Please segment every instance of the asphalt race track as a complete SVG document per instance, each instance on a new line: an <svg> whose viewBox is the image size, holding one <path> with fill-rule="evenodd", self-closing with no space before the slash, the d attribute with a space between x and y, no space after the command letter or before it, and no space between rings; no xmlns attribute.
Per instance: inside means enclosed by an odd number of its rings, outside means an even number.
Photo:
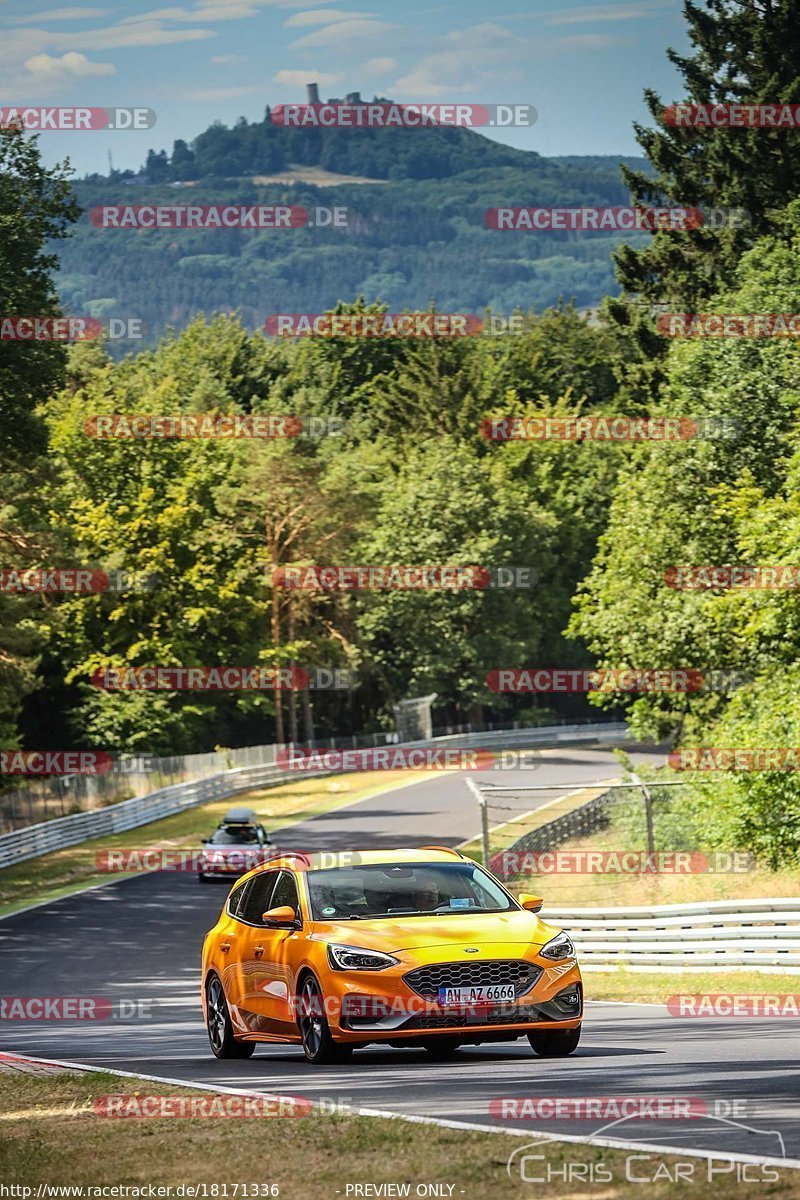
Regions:
<svg viewBox="0 0 800 1200"><path fill-rule="evenodd" d="M551 1061L535 1058L526 1042L463 1048L449 1063L433 1063L424 1051L366 1048L345 1066L312 1067L297 1047L260 1046L251 1061L219 1063L212 1057L200 1019L198 973L201 939L215 921L226 892L221 886L200 887L191 874L159 873L130 878L6 918L0 924L0 990L3 996L97 996L148 1004L137 1018L96 1021L5 1021L0 1024L0 1050L215 1085L249 1088L396 1112L493 1125L505 1124L552 1134L593 1135L659 1146L800 1160L798 1047L796 1025L784 1019L673 1019L661 1005L589 1004L581 1046L573 1058ZM298 849L379 847L459 843L477 832L477 815L463 775L448 772L281 831L277 843ZM610 1128L599 1120L503 1120L489 1112L490 1100L505 1097L616 1097L631 1096L697 1097L723 1106L717 1119L627 1121ZM535 771L504 771L502 783L588 783L617 775L620 770L609 749L561 747L544 753ZM527 796L526 809L551 801L555 792ZM691 991L691 975L675 976L676 990ZM634 752L634 761L653 760L653 754ZM796 991L792 976L787 976L786 992Z"/></svg>

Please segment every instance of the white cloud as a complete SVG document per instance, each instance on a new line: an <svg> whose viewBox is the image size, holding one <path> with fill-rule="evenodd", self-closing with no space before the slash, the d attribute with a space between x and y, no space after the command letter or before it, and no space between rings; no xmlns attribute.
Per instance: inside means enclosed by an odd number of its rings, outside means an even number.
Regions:
<svg viewBox="0 0 800 1200"><path fill-rule="evenodd" d="M629 45L633 39L627 36L622 37L611 34L588 33L584 34L574 34L548 40L546 44L548 51L555 53L561 51L606 49L611 47Z"/></svg>
<svg viewBox="0 0 800 1200"><path fill-rule="evenodd" d="M349 19L327 26L303 37L292 44L294 48L309 48L335 45L342 42L351 43L363 43L385 35L398 27L388 23L367 19Z"/></svg>
<svg viewBox="0 0 800 1200"><path fill-rule="evenodd" d="M54 35L60 45L70 44L83 49L108 49L141 46L167 45L190 41L202 40L215 37L214 31L205 29L167 30L156 22L131 25L125 23L80 34Z"/></svg>
<svg viewBox="0 0 800 1200"><path fill-rule="evenodd" d="M363 71L368 75L373 76L386 74L396 69L398 65L395 59L387 57L377 57L369 60L364 64Z"/></svg>
<svg viewBox="0 0 800 1200"><path fill-rule="evenodd" d="M608 34L577 34L554 38L535 36L523 38L502 26L487 23L451 32L440 39L439 47L422 59L412 71L394 83L395 91L422 100L461 93L473 94L481 90L525 78L525 70L531 58L544 54L550 55L564 51L593 50L628 44L631 39Z"/></svg>
<svg viewBox="0 0 800 1200"><path fill-rule="evenodd" d="M102 8L76 7L64 7L21 16L14 16L9 19L9 23L16 25L27 24L34 24L41 21L61 21L104 17L112 10Z"/></svg>
<svg viewBox="0 0 800 1200"><path fill-rule="evenodd" d="M34 75L47 77L51 81L61 82L71 78L102 77L116 74L116 69L112 64L93 62L80 53L68 52L59 59L46 54L41 54L30 57L24 64L26 69Z"/></svg>
<svg viewBox="0 0 800 1200"><path fill-rule="evenodd" d="M588 5L584 7L567 8L542 14L545 24L551 26L569 24L578 24L635 20L655 15L660 10L672 7L671 0L643 0L642 3L611 5Z"/></svg>
<svg viewBox="0 0 800 1200"><path fill-rule="evenodd" d="M310 10L293 14L284 24L286 28L304 26L323 25L329 22L335 22L360 18L374 19L375 14L369 13L360 13L334 9L326 10Z"/></svg>
<svg viewBox="0 0 800 1200"><path fill-rule="evenodd" d="M272 77L274 82L294 87L304 87L307 83L316 82L321 85L329 85L342 81L342 75L324 73L315 70L281 70Z"/></svg>
<svg viewBox="0 0 800 1200"><path fill-rule="evenodd" d="M130 24L154 21L193 22L208 22L243 19L258 15L260 9L271 7L305 7L309 0L199 0L192 7L176 6L153 10L125 18L123 23ZM333 3L335 0L315 0L319 4Z"/></svg>
<svg viewBox="0 0 800 1200"><path fill-rule="evenodd" d="M214 56L210 60L212 64L221 65L228 65L240 63L247 61L246 56L231 53L222 55Z"/></svg>
<svg viewBox="0 0 800 1200"><path fill-rule="evenodd" d="M526 49L523 41L515 34L503 27L487 23L447 34L441 41L441 47L421 60L410 73L395 82L395 88L423 100L456 92L472 92L488 83L510 79L509 71L513 64L526 56Z"/></svg>

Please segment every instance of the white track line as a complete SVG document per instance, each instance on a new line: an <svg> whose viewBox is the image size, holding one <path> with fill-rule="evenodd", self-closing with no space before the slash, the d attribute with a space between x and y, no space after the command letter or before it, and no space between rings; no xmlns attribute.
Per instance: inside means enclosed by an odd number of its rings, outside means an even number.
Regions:
<svg viewBox="0 0 800 1200"><path fill-rule="evenodd" d="M501 1134L514 1137L539 1138L544 1142L584 1144L618 1149L641 1150L664 1155L683 1155L709 1161L737 1162L770 1165L786 1169L800 1169L800 1159L793 1159L745 1154L716 1153L683 1147L668 1148L658 1144L611 1138L562 1134L554 1135L542 1130L510 1128L474 1122L466 1122L363 1107L349 1110L348 1115L378 1118L459 1130ZM178 1079L60 1060L44 1059L27 1056L30 1062L80 1071L112 1074L119 1077L138 1079L213 1093L250 1096L266 1096L271 1099L288 1102L298 1100L298 1096L221 1085L217 1086ZM311 1100L312 1107L320 1107Z"/></svg>

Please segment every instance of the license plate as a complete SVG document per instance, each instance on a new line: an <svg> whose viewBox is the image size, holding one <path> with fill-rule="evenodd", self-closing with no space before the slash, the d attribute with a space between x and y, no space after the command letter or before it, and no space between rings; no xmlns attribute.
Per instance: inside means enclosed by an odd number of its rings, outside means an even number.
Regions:
<svg viewBox="0 0 800 1200"><path fill-rule="evenodd" d="M481 986L448 988L440 986L438 996L439 1004L448 1007L456 1006L461 1007L477 1004L488 1005L499 1003L513 1002L516 998L514 985L485 985Z"/></svg>

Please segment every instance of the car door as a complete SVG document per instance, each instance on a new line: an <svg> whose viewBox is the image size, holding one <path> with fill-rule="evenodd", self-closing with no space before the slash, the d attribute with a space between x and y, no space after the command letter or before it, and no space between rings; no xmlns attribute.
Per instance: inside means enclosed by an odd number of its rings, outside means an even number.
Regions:
<svg viewBox="0 0 800 1200"><path fill-rule="evenodd" d="M260 1032L260 1023L257 1019L259 978L254 978L256 940L253 936L263 930L262 913L270 906L271 896L278 879L279 870L260 873L251 877L241 890L243 895L235 913L235 934L230 952L229 985L226 989L233 1022L240 1032Z"/></svg>
<svg viewBox="0 0 800 1200"><path fill-rule="evenodd" d="M296 1032L292 1000L293 973L291 967L292 952L298 939L297 930L268 928L263 923L263 911L288 904L300 917L300 907L296 882L291 872L285 870L264 872L254 880L273 878L274 886L250 893L246 899L244 919L239 936L239 948L242 976L242 1005L250 1029L254 1032L278 1035Z"/></svg>

